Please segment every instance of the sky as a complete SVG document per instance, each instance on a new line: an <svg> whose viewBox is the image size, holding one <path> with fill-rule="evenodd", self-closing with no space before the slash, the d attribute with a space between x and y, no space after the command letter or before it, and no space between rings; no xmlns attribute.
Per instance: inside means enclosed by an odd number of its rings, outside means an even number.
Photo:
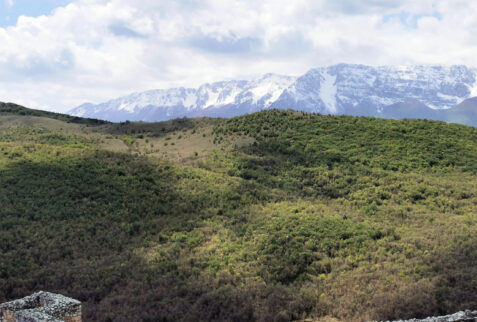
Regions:
<svg viewBox="0 0 477 322"><path fill-rule="evenodd" d="M98 103L134 92L158 88L195 87L207 82L234 79L248 79L270 72L289 75L301 75L311 68L343 63L353 63L370 65L459 64L477 68L477 1L448 0L166 0L0 0L0 101L14 102L29 107L65 112L85 102Z"/></svg>
<svg viewBox="0 0 477 322"><path fill-rule="evenodd" d="M28 16L36 17L42 15L50 14L52 10L60 6L63 6L71 2L70 0L0 0L0 22L0 27L5 27L15 25L19 16L23 15Z"/></svg>

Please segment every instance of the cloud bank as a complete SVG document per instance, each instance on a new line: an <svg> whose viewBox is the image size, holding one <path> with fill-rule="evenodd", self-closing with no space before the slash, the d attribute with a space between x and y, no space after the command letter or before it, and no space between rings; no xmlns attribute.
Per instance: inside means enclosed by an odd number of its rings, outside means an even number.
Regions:
<svg viewBox="0 0 477 322"><path fill-rule="evenodd" d="M197 86L202 83L219 80L247 78L269 72L295 75L303 73L310 68L344 62L374 65L391 64L464 64L477 67L477 3L459 0L435 1L388 0L384 1L318 0L266 0L262 1L200 0L77 0L64 7L57 8L51 15L36 17L21 16L13 27L0 28L0 101L14 101L31 107L65 111L86 101L99 102L135 91L180 86Z"/></svg>

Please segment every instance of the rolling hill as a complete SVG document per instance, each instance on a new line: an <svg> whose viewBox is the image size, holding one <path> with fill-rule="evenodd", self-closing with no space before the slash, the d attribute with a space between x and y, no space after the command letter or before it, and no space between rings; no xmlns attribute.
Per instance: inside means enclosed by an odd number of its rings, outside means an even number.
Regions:
<svg viewBox="0 0 477 322"><path fill-rule="evenodd" d="M284 321L308 319L318 321L354 321L416 318L449 313L477 306L476 266L477 206L477 128L426 120L391 120L368 117L334 116L274 109L228 119L179 119L158 123L89 123L85 119L72 123L50 114L33 116L19 108L0 115L0 303L44 289L82 300L85 321Z"/></svg>
<svg viewBox="0 0 477 322"><path fill-rule="evenodd" d="M110 123L102 120L88 118L84 118L57 113L40 110L31 109L12 103L6 103L0 102L0 115L13 115L30 116L43 117L63 121L68 123L72 123L92 125L97 125Z"/></svg>

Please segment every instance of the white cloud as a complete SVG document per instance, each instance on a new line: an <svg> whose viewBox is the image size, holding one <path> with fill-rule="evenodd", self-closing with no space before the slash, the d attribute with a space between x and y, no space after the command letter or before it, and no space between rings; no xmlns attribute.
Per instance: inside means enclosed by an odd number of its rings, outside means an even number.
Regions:
<svg viewBox="0 0 477 322"><path fill-rule="evenodd" d="M362 1L328 0L266 0L262 1L206 0L202 1L188 0L77 0L63 8L59 8L50 15L34 18L21 16L15 26L0 29L0 101L13 101L33 107L44 107L64 111L86 101L98 102L131 92L161 87L192 86L217 80L248 77L267 72L290 74L300 74L313 67L344 62L370 64L465 64L476 67L475 56L477 52L477 3L460 0L421 1L375 0Z"/></svg>
<svg viewBox="0 0 477 322"><path fill-rule="evenodd" d="M5 0L6 5L11 7L11 6L15 5L14 4L13 0Z"/></svg>

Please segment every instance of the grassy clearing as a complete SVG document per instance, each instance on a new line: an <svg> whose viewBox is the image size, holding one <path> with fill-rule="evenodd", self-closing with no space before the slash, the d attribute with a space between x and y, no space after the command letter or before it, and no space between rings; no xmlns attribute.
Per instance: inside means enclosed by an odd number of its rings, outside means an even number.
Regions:
<svg viewBox="0 0 477 322"><path fill-rule="evenodd" d="M112 151L134 153L141 155L146 155L155 158L170 160L175 163L188 164L200 160L204 160L212 153L217 150L226 151L230 151L248 145L254 141L251 137L244 136L230 137L220 140L215 137L213 131L218 120L202 120L194 124L192 129L190 126L165 126L161 123L157 124L139 124L143 126L131 127L133 123L116 126L112 131L110 126L102 130L106 132L112 132L116 134L103 135L104 141L101 146L101 148Z"/></svg>

